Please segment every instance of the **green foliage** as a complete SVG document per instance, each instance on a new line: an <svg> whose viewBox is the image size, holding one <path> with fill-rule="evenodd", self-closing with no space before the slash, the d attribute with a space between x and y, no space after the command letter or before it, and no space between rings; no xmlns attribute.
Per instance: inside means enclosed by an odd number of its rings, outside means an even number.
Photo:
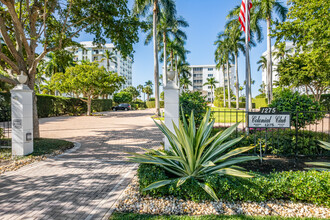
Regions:
<svg viewBox="0 0 330 220"><path fill-rule="evenodd" d="M98 96L104 94L111 94L120 88L123 83L125 82L123 77L118 75L117 73L107 72L104 67L99 67L97 62L92 63L85 63L77 65L73 67L68 67L64 73L55 73L52 77L51 81L51 85L57 90L64 93L73 93L78 95L83 94L86 99L80 99L87 102L87 115L90 115L91 111L91 103L92 97Z"/></svg>
<svg viewBox="0 0 330 220"><path fill-rule="evenodd" d="M260 94L254 97L257 99L258 98L266 98L266 94L262 93L263 94Z"/></svg>
<svg viewBox="0 0 330 220"><path fill-rule="evenodd" d="M222 176L217 174L213 175L208 175L205 179L206 184L213 188L218 198L228 201L253 201L258 202L278 199L307 202L310 203L329 206L330 202L328 198L330 186L330 172L304 171L287 171L273 173L266 175L260 175L253 173L249 174L256 176L252 178L240 178L229 176ZM191 179L187 181L177 188L175 183L148 191L143 191L143 189L154 182L169 179L172 175L157 165L148 164L139 166L138 173L140 189L143 195L149 195L154 197L167 196L172 195L179 199L191 200L199 202L212 198Z"/></svg>
<svg viewBox="0 0 330 220"><path fill-rule="evenodd" d="M320 100L321 105L325 107L324 108L328 111L330 111L330 94L322 94Z"/></svg>
<svg viewBox="0 0 330 220"><path fill-rule="evenodd" d="M138 100L134 102L129 103L132 105L138 105L135 107L140 108L147 108L146 103L147 102L140 101Z"/></svg>
<svg viewBox="0 0 330 220"><path fill-rule="evenodd" d="M82 101L81 99L56 96L37 94L37 98L38 118L57 116L64 115L80 115L86 112L87 107L86 102ZM97 111L97 112L110 110L112 107L112 100L102 99L97 99L93 100L91 106L93 111ZM4 93L0 94L0 98L2 96L6 97L5 102L1 102L0 109L4 106L8 106L10 109L10 94Z"/></svg>
<svg viewBox="0 0 330 220"><path fill-rule="evenodd" d="M319 145L319 140L324 141L329 141L329 135L325 133L303 130L298 130L297 139L295 130L285 129L278 129L276 130L268 130L268 134L265 130L255 131L257 130L251 130L249 136L245 136L240 143L236 145L237 147L254 145L262 143L262 149L264 153L266 144L267 146L267 154L282 156L292 156L296 155L313 156L330 156L329 152L324 151ZM236 136L236 132L229 137L231 138L236 138L238 134L238 136L246 135L239 130ZM225 128L217 129L212 130L212 135ZM259 147L255 149L257 154L260 154ZM267 133L267 141L265 141L266 135Z"/></svg>
<svg viewBox="0 0 330 220"><path fill-rule="evenodd" d="M140 93L136 88L132 86L128 86L128 87L120 91L122 92L126 92L130 93L133 100L137 100L136 99L140 94Z"/></svg>
<svg viewBox="0 0 330 220"><path fill-rule="evenodd" d="M309 168L312 169L321 170L330 171L330 163L328 162L308 162L304 164L318 166L318 168ZM330 142L321 141L320 140L321 144L320 146L325 149L329 151L330 149Z"/></svg>
<svg viewBox="0 0 330 220"><path fill-rule="evenodd" d="M330 5L330 1L316 0L311 1L299 0L291 0L291 6L288 15L288 20L277 25L274 34L277 38L277 44L283 41L290 41L294 43L296 52L293 54L287 54L279 63L278 67L280 85L307 86L308 88L313 90L314 99L319 101L320 95L326 91L327 91L330 85L330 58L329 54L330 48L328 41L330 38L330 25L329 21L330 17L329 11Z"/></svg>
<svg viewBox="0 0 330 220"><path fill-rule="evenodd" d="M222 100L223 103L223 87L219 87L217 88L216 88L214 92L215 98L216 99ZM230 89L230 97L233 97L231 98L235 97L234 92L233 93L232 89ZM226 100L228 103L228 88L224 89L226 90Z"/></svg>
<svg viewBox="0 0 330 220"><path fill-rule="evenodd" d="M196 127L192 110L189 120L189 125L184 118L183 123L179 121L179 126L174 125L175 134L173 133L161 121L161 124L155 123L168 139L171 146L169 151L165 151L147 150L150 154L142 154L130 153L135 156L130 157L130 162L135 162L149 164L156 164L162 167L174 177L152 183L142 190L146 191L175 183L177 188L186 182L191 182L198 186L214 199L218 201L218 198L210 185L206 184L206 178L208 175L217 174L221 176L228 175L247 178L252 176L244 172L235 165L242 162L258 159L258 157L252 156L242 156L234 157L255 147L253 146L237 148L230 148L243 138L237 138L226 142L227 138L236 128L239 124L236 124L222 132L220 132L211 137L210 135L215 121L210 122L210 109L203 119L199 127Z"/></svg>
<svg viewBox="0 0 330 220"><path fill-rule="evenodd" d="M221 100L217 98L216 98L214 102L214 106L219 107L224 107L224 105L223 100ZM246 103L244 102L239 102L239 108L245 108ZM231 102L231 106L232 108L236 108L236 102ZM252 108L256 108L256 103L252 103ZM225 103L228 104L228 102Z"/></svg>
<svg viewBox="0 0 330 220"><path fill-rule="evenodd" d="M55 153L57 151L64 151L68 149L73 147L75 145L71 142L70 142L63 140L53 139L37 138L39 139L34 139L34 150L32 154L30 155L37 156Z"/></svg>
<svg viewBox="0 0 330 220"><path fill-rule="evenodd" d="M256 98L252 100L253 102L254 104L255 102L255 108L259 109L259 108L263 107L267 107L268 105L268 103L267 98Z"/></svg>
<svg viewBox="0 0 330 220"><path fill-rule="evenodd" d="M155 101L146 101L146 108L155 108ZM160 108L164 108L164 101L160 101Z"/></svg>
<svg viewBox="0 0 330 220"><path fill-rule="evenodd" d="M287 89L284 89L278 94L269 106L270 107L275 107L281 112L288 112L292 113L291 116L291 125L299 129L304 127L310 124L314 124L325 116L325 113L318 112L324 110L322 106L319 102L313 100L306 95L301 95L297 92L294 93ZM309 113L303 113L300 111L305 111Z"/></svg>
<svg viewBox="0 0 330 220"><path fill-rule="evenodd" d="M119 103L117 104L124 103L130 103L132 101L132 97L131 93L122 91L123 92L121 92L114 94L114 102Z"/></svg>
<svg viewBox="0 0 330 220"><path fill-rule="evenodd" d="M160 94L160 99L164 101L164 92L163 90Z"/></svg>
<svg viewBox="0 0 330 220"><path fill-rule="evenodd" d="M198 127L207 111L208 107L207 106L207 101L206 101L204 96L203 96L198 92L192 92L188 91L186 92L182 92L179 98L180 108L180 112L184 111L183 112L185 117L184 118L189 121L189 117L192 111L194 112L194 120L197 126ZM183 121L183 116L184 115L180 114L180 120Z"/></svg>

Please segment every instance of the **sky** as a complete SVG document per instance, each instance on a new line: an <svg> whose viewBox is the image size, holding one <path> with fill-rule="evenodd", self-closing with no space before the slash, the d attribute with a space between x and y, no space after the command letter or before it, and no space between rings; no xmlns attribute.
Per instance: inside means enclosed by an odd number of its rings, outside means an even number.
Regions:
<svg viewBox="0 0 330 220"><path fill-rule="evenodd" d="M227 15L229 11L237 5L241 5L241 0L176 0L177 10L177 15L182 17L189 23L189 27L184 29L187 35L186 49L192 52L187 57L187 61L192 65L202 65L215 64L214 59L214 55L215 47L214 42L218 33L224 30ZM146 81L154 79L153 66L153 48L152 41L148 46L144 45L145 36L144 32L139 34L140 42L134 45L134 60L132 74L133 86L136 86L140 84L144 85ZM263 30L263 41L250 50L251 76L255 83L252 87L252 95L255 96L259 94L258 90L262 82L262 75L261 70L257 71L258 66L257 62L262 54L267 50L266 39L266 22L261 23ZM239 58L238 67L240 84L242 85L245 78L245 57L240 53ZM92 36L85 34L81 34L77 41L93 40ZM133 4L133 0L129 0L130 8ZM272 38L272 46L276 40Z"/></svg>

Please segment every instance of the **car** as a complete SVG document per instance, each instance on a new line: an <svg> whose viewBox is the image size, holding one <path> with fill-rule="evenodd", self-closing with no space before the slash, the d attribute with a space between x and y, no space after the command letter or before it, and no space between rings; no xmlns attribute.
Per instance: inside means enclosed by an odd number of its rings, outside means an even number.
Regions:
<svg viewBox="0 0 330 220"><path fill-rule="evenodd" d="M123 104L119 104L119 105L112 108L113 111L121 110L125 110L126 111L131 110L131 105L126 103L121 103Z"/></svg>

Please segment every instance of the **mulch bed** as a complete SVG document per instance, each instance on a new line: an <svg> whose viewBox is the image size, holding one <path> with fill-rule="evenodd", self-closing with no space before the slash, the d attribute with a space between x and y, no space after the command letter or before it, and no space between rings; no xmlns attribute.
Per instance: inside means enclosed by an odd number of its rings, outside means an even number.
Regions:
<svg viewBox="0 0 330 220"><path fill-rule="evenodd" d="M258 160L241 163L239 166L243 167L249 171L252 171L267 174L275 171L279 172L284 171L288 171L293 170L291 171L307 170L304 168L310 167L312 167L307 165L306 166L305 162L315 162L313 161L322 162L329 162L330 158L328 157L312 157L314 158L306 157L296 157L298 158L290 157L283 157L269 156L265 156L262 161Z"/></svg>

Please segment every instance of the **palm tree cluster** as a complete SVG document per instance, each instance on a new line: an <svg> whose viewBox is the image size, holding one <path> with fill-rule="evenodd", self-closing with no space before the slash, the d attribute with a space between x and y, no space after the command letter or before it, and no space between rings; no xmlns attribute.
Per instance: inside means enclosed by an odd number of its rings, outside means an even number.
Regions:
<svg viewBox="0 0 330 220"><path fill-rule="evenodd" d="M225 30L219 33L215 42L216 48L215 55L215 59L218 69L222 68L224 81L223 89L225 90L226 76L225 69L227 70L228 92L230 88L230 78L229 73L230 63L235 64L235 70L236 80L235 84L236 90L236 105L238 108L240 85L238 75L238 57L240 52L245 53L245 38L243 33L240 29L239 17L240 9L240 5L238 5L231 10L227 16L228 21L225 26ZM262 30L261 21L266 21L267 25L267 57L262 57L258 64L262 64L258 69L262 68L267 68L267 80L268 78L267 87L268 92L267 97L270 103L272 99L272 78L271 47L271 36L273 17L277 16L282 20L286 19L287 8L278 0L252 0L253 6L250 13L250 20L251 36L249 44L249 48L255 45L254 39L261 43L262 39ZM228 97L228 104L230 108L231 97ZM250 91L250 100L248 100L251 107L251 88ZM224 95L224 106L226 106L226 98Z"/></svg>
<svg viewBox="0 0 330 220"><path fill-rule="evenodd" d="M153 40L154 54L154 74L155 96L156 115L160 115L159 92L159 61L164 62L164 74L163 85L166 85L166 76L169 69L178 71L178 80L181 82L180 78L189 78L189 71L188 67L189 65L186 60L186 54L190 52L184 48L187 37L185 33L181 28L188 27L188 23L182 17L177 16L175 0L135 0L133 11L137 15L145 18L146 24L146 37L145 44L149 44ZM159 52L161 52L160 59L158 58ZM152 13L150 13L150 9L152 9Z"/></svg>

